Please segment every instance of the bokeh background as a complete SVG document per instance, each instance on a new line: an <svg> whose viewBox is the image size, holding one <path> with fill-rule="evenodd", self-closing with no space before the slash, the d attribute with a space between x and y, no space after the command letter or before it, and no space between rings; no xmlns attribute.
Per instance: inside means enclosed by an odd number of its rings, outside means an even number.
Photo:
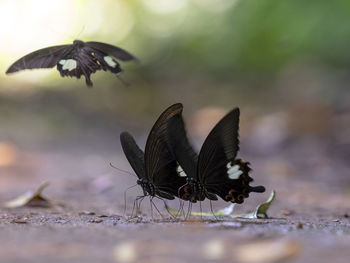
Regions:
<svg viewBox="0 0 350 263"><path fill-rule="evenodd" d="M350 184L350 90L350 1L288 0L92 0L0 0L0 201L4 202L30 188L36 188L43 180L52 183L47 191L50 196L83 209L99 209L120 214L124 207L123 193L127 186L135 185L135 178L109 166L110 161L119 168L132 172L121 151L118 134L125 130L132 132L140 146L144 147L149 130L160 113L172 103L182 102L189 135L198 150L213 125L227 112L237 105L241 110L240 134L241 146L240 158L251 161L256 184L264 184L268 192L276 188L278 196L274 215L280 215L280 209L290 209L302 213L320 214L327 209L339 214L346 212L349 206ZM61 78L56 69L24 71L5 76L6 69L20 57L34 50L53 45L70 43L75 39L101 41L122 47L140 59L140 63L120 63L123 69L122 78L130 84L127 88L110 72L98 72L92 76L94 88L86 88L84 80ZM242 210L248 210L267 197L267 193L248 198ZM127 200L131 209L133 199L141 189L134 189ZM217 206L222 208L225 204L218 202Z"/></svg>

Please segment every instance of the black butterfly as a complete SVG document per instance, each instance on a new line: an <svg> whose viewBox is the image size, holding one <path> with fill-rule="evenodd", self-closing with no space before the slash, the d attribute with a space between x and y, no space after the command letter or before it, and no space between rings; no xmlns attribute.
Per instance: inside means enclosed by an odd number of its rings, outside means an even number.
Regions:
<svg viewBox="0 0 350 263"><path fill-rule="evenodd" d="M62 77L67 76L80 78L82 74L85 77L87 86L91 86L93 85L90 79L90 75L101 69L105 71L108 70L116 74L122 71L118 62L113 58L117 58L123 61L137 60L135 57L126 51L118 47L109 44L98 42L85 42L78 40L74 40L73 44L69 45L61 45L44 48L33 52L21 58L11 65L6 72L6 74L15 72L26 69L49 68L56 66Z"/></svg>
<svg viewBox="0 0 350 263"><path fill-rule="evenodd" d="M183 108L182 104L178 103L171 106L162 113L152 128L147 140L144 152L139 148L134 139L128 132L121 133L120 138L122 147L125 155L133 169L138 177L137 183L142 187L145 196L158 197L173 200L174 196L178 196L178 189L186 183L186 180L183 175L179 170L179 166L169 147L167 131L167 122L173 117L181 114Z"/></svg>
<svg viewBox="0 0 350 263"><path fill-rule="evenodd" d="M187 139L184 122L180 114L175 116L168 123L169 142L179 164L183 169L187 176L187 183L179 189L179 194L180 198L194 202L203 200L207 198L211 200L217 200L217 195L221 197L223 200L235 203L243 203L244 199L248 197L250 192L264 192L265 188L261 186L252 187L248 184L254 180L249 175L249 163L235 158L239 149L238 131L239 125L239 109L235 108L220 120L208 135L198 155L195 152Z"/></svg>

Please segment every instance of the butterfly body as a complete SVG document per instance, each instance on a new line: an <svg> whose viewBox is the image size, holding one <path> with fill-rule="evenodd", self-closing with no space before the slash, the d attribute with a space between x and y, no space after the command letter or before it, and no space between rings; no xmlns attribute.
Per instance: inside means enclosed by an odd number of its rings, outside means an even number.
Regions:
<svg viewBox="0 0 350 263"><path fill-rule="evenodd" d="M169 122L168 127L171 147L179 163L183 168L187 175L187 182L180 190L179 194L181 198L192 202L201 201L207 198L210 200L218 200L217 196L228 202L239 203L243 203L244 199L248 197L250 192L264 192L265 188L262 186L252 187L248 184L254 180L248 175L251 170L249 163L236 158L237 153L239 149L238 130L239 122L239 109L235 108L224 117L218 123L212 130L204 142L199 154L194 151L187 138L184 122L181 115L176 116Z"/></svg>
<svg viewBox="0 0 350 263"><path fill-rule="evenodd" d="M171 200L178 196L179 188L185 184L186 180L179 171L177 162L169 147L167 130L166 128L168 120L182 112L182 105L178 103L171 106L162 113L152 128L147 140L144 152L139 148L134 139L128 132L121 133L120 138L123 151L130 164L134 170L138 178L137 182L141 187L145 196L158 197Z"/></svg>
<svg viewBox="0 0 350 263"><path fill-rule="evenodd" d="M126 51L115 46L100 42L84 42L80 40L74 40L73 44L69 45L62 45L49 47L35 51L21 58L9 67L6 73L11 73L26 69L49 68L56 66L62 77L68 76L80 79L82 75L85 77L87 86L93 86L90 75L99 70L109 71L115 74L117 74L122 71L119 64L115 59L116 58L124 61L135 60L137 59Z"/></svg>

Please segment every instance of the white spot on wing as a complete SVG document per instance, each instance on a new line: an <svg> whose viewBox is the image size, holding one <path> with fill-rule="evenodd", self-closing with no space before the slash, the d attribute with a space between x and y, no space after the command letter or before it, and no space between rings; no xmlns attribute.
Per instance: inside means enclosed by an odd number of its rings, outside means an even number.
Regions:
<svg viewBox="0 0 350 263"><path fill-rule="evenodd" d="M228 177L231 179L239 179L239 176L244 173L240 170L237 171L232 173L229 173L228 171Z"/></svg>
<svg viewBox="0 0 350 263"><path fill-rule="evenodd" d="M69 71L74 70L77 66L77 61L73 59L71 59L63 60L65 59L61 60L60 59L59 64L63 65L62 66L63 71L64 70L68 70Z"/></svg>
<svg viewBox="0 0 350 263"><path fill-rule="evenodd" d="M181 177L186 177L187 176L186 173L185 173L180 165L178 165L176 170L177 170L178 175Z"/></svg>
<svg viewBox="0 0 350 263"><path fill-rule="evenodd" d="M105 61L110 67L115 68L117 64L112 58L113 57L108 56L104 56L104 59Z"/></svg>
<svg viewBox="0 0 350 263"><path fill-rule="evenodd" d="M238 179L241 174L243 174L243 171L240 170L240 166L238 165L234 165L233 167L231 162L229 162L226 167L227 169L227 174L230 179L235 180L233 179Z"/></svg>

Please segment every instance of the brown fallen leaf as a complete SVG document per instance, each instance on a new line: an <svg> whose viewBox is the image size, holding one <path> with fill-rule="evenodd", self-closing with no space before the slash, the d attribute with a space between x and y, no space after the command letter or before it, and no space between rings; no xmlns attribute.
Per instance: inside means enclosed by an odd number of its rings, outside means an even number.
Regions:
<svg viewBox="0 0 350 263"><path fill-rule="evenodd" d="M285 240L278 239L280 240L266 240L247 244L239 246L235 251L234 255L235 259L240 262L249 263L260 262L258 263L273 262L281 262L286 261L299 255L301 250L301 245L298 241L289 239Z"/></svg>
<svg viewBox="0 0 350 263"><path fill-rule="evenodd" d="M49 207L53 206L53 202L49 200L42 196L43 191L49 184L50 183L46 182L39 186L39 187L35 192L31 192L31 191L27 192L12 200L5 203L5 207L8 208L14 208L26 206L45 207Z"/></svg>

